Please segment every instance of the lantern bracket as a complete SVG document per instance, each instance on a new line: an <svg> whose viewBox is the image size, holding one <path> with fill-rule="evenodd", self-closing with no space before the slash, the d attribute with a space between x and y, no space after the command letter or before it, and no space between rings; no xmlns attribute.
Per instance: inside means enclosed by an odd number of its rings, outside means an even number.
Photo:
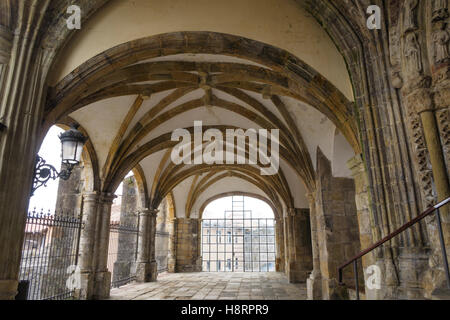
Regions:
<svg viewBox="0 0 450 320"><path fill-rule="evenodd" d="M72 171L76 164L65 164L65 169L58 173L54 166L47 164L45 160L41 157L37 156L36 160L36 164L34 174L34 178L33 185L31 193L31 196L33 196L35 191L42 186L46 186L50 179L55 180L59 178L66 181L70 178Z"/></svg>

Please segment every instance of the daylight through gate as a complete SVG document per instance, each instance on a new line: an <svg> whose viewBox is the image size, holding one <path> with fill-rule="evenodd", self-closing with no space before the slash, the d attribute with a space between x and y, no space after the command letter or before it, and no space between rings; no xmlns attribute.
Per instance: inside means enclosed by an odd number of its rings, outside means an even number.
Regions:
<svg viewBox="0 0 450 320"><path fill-rule="evenodd" d="M275 241L275 219L270 219L253 217L253 212L245 208L245 196L232 196L232 209L224 211L222 219L202 219L202 249L203 271L208 272L271 272L275 271L276 250Z"/></svg>

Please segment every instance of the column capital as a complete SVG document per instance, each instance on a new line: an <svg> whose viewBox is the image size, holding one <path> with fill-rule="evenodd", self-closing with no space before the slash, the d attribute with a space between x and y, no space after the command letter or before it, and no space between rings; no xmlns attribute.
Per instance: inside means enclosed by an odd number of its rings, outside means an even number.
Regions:
<svg viewBox="0 0 450 320"><path fill-rule="evenodd" d="M311 206L311 203L314 203L316 199L316 192L310 192L306 194L307 198L310 203Z"/></svg>
<svg viewBox="0 0 450 320"><path fill-rule="evenodd" d="M432 98L431 90L428 88L418 88L406 96L406 101L409 108L419 114L429 111L433 111L435 107L434 102Z"/></svg>
<svg viewBox="0 0 450 320"><path fill-rule="evenodd" d="M97 192L86 192L88 193L83 193L82 197L85 202L98 202L99 200L99 193Z"/></svg>
<svg viewBox="0 0 450 320"><path fill-rule="evenodd" d="M100 199L101 202L104 203L112 203L114 199L118 198L117 197L115 194L107 193L102 193Z"/></svg>
<svg viewBox="0 0 450 320"><path fill-rule="evenodd" d="M296 209L294 208L287 208L288 217L289 216L295 216L296 214Z"/></svg>
<svg viewBox="0 0 450 320"><path fill-rule="evenodd" d="M361 154L357 154L352 158L347 161L347 167L351 170L353 175L365 170L364 165L363 158Z"/></svg>
<svg viewBox="0 0 450 320"><path fill-rule="evenodd" d="M156 209L140 208L138 211L139 216L145 216L156 217L159 211L159 210Z"/></svg>

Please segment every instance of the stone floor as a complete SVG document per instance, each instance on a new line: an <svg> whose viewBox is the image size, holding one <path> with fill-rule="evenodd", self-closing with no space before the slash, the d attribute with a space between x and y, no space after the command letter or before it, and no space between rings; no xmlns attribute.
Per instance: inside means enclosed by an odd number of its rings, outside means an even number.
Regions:
<svg viewBox="0 0 450 320"><path fill-rule="evenodd" d="M182 273L172 274L166 273L158 275L158 281L153 283L146 283L142 284L134 283L118 288L112 289L110 299L115 300L306 300L306 286L299 284L289 284L285 275L281 273L203 273Z"/></svg>

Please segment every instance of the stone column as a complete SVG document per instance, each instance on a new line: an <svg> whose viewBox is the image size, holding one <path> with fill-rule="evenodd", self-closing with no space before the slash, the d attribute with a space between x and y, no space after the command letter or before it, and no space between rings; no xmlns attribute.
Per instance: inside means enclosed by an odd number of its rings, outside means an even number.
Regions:
<svg viewBox="0 0 450 320"><path fill-rule="evenodd" d="M6 76L7 70L11 55L12 44L13 36L9 29L1 25L0 26L0 94L2 94L4 89L4 83Z"/></svg>
<svg viewBox="0 0 450 320"><path fill-rule="evenodd" d="M100 196L100 202L98 214L96 233L97 234L94 255L96 263L96 268L94 290L94 299L105 299L109 297L111 285L111 273L107 268L110 228L111 208L113 201L116 197L114 194L105 193Z"/></svg>
<svg viewBox="0 0 450 320"><path fill-rule="evenodd" d="M284 219L285 233L285 243L286 265L286 274L290 283L296 282L295 281L293 269L295 269L295 256L293 236L292 224L293 209L289 208L287 211L287 215Z"/></svg>
<svg viewBox="0 0 450 320"><path fill-rule="evenodd" d="M285 273L288 277L289 263L291 260L291 255L289 243L290 232L289 229L289 220L286 212L282 220L284 232L284 236L283 241L285 257L284 264L285 262L285 268L284 266Z"/></svg>
<svg viewBox="0 0 450 320"><path fill-rule="evenodd" d="M276 271L279 272L284 272L285 270L285 262L284 241L284 235L283 224L283 220L277 218L276 223L276 244L277 248L276 267Z"/></svg>
<svg viewBox="0 0 450 320"><path fill-rule="evenodd" d="M82 218L84 223L84 227L81 232L79 254L79 260L78 264L80 269L80 286L76 291L76 298L84 300L89 300L93 298L94 292L95 273L94 254L96 231L99 203L100 198L97 192L83 194L83 207Z"/></svg>
<svg viewBox="0 0 450 320"><path fill-rule="evenodd" d="M176 271L176 260L177 252L176 254L177 244L177 218L174 218L171 222L169 228L169 232L170 236L169 241L168 264L168 272L173 273L177 272Z"/></svg>
<svg viewBox="0 0 450 320"><path fill-rule="evenodd" d="M316 200L315 193L310 193L307 195L308 199L310 208L311 240L312 244L313 266L313 270L308 279L307 280L307 290L308 300L320 300L322 297L322 290L320 266L320 261L319 246L317 224Z"/></svg>
<svg viewBox="0 0 450 320"><path fill-rule="evenodd" d="M157 280L157 265L155 257L156 224L156 219L158 211L154 209L140 209L139 236L138 254L136 272L136 278L138 282L152 282Z"/></svg>
<svg viewBox="0 0 450 320"><path fill-rule="evenodd" d="M0 237L1 241L0 248L0 261L3 261L0 271L0 300L10 299L13 300L17 292L19 263L22 241L23 236L20 236L24 229L24 216L26 211L24 203L22 203L20 211L16 211L17 207L14 208L8 207L0 201ZM11 49L13 41L13 36L11 31L0 24L0 96L4 98L6 76L11 54ZM5 120L3 117L3 109L0 108L0 146L3 142L3 139L7 138L4 133L7 129ZM11 163L8 158L0 157L0 165L5 167L5 174ZM8 181L2 179L2 184L4 189L10 189ZM0 186L0 193L8 194L7 190L3 190ZM9 177L14 180L14 175ZM21 200L25 203L25 198ZM23 194L27 193L22 190ZM2 199L6 200L7 196ZM3 153L3 148L0 149ZM0 98L0 104L2 99Z"/></svg>

